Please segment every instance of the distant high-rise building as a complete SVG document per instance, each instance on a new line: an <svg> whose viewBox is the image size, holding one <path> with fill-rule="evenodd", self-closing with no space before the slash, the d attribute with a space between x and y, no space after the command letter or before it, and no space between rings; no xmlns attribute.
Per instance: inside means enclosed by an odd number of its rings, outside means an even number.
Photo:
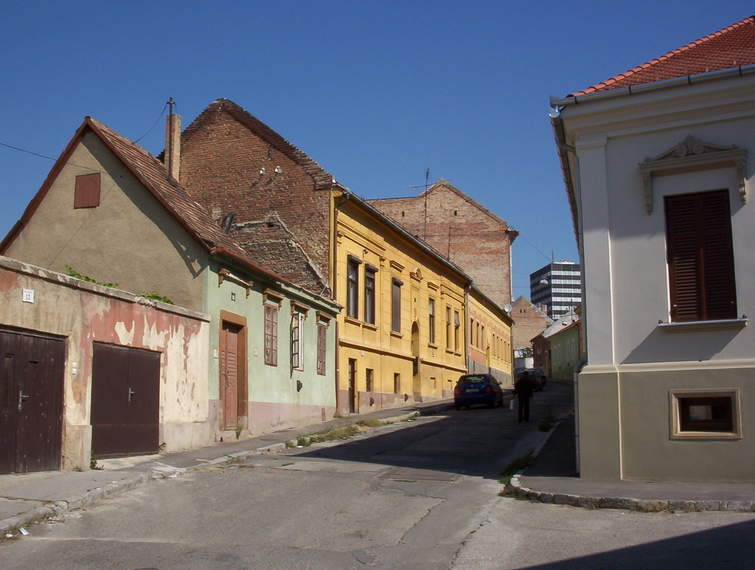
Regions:
<svg viewBox="0 0 755 570"><path fill-rule="evenodd" d="M531 302L537 306L541 306L547 313L550 318L555 319L564 314L570 312L582 303L582 289L580 265L576 263L567 261L558 261L549 264L530 274L530 284Z"/></svg>

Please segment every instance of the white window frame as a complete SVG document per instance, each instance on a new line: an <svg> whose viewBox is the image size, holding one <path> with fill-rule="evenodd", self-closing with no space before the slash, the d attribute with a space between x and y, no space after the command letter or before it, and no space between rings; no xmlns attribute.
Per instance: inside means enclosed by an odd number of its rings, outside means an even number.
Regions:
<svg viewBox="0 0 755 570"><path fill-rule="evenodd" d="M291 330L291 361L293 370L304 370L304 327L305 313L295 309L292 311Z"/></svg>

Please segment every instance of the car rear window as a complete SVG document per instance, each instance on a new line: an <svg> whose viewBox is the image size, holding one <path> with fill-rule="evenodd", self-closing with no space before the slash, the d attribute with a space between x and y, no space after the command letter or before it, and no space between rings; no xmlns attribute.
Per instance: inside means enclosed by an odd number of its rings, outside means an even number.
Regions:
<svg viewBox="0 0 755 570"><path fill-rule="evenodd" d="M486 382L489 380L486 376L480 375L472 375L468 376L464 376L460 378L459 383L477 383Z"/></svg>

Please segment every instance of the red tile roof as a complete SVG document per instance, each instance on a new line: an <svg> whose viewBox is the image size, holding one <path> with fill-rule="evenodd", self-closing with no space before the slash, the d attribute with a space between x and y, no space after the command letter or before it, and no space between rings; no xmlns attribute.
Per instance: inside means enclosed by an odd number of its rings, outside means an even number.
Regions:
<svg viewBox="0 0 755 570"><path fill-rule="evenodd" d="M755 64L755 16L751 16L738 22L625 72L570 95L577 96L603 91L693 75L697 74Z"/></svg>

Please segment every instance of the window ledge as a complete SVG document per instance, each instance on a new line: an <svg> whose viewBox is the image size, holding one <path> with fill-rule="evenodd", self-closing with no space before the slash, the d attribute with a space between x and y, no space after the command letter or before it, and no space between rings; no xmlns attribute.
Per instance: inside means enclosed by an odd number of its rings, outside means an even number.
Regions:
<svg viewBox="0 0 755 570"><path fill-rule="evenodd" d="M374 324L365 322L363 324L362 322L363 329L364 328L375 331L379 328Z"/></svg>
<svg viewBox="0 0 755 570"><path fill-rule="evenodd" d="M672 322L663 322L659 321L658 325L658 329L674 332L698 330L736 328L742 328L749 325L750 321L749 317L743 317L736 319L727 319L696 321Z"/></svg>
<svg viewBox="0 0 755 570"><path fill-rule="evenodd" d="M391 336L399 338L403 338L403 335L399 332L398 332L391 330L390 333Z"/></svg>
<svg viewBox="0 0 755 570"><path fill-rule="evenodd" d="M361 321L353 317L348 316L344 316L344 321L347 323L362 327L362 325Z"/></svg>
<svg viewBox="0 0 755 570"><path fill-rule="evenodd" d="M671 435L671 440L687 440L691 439L698 440L738 440L742 439L741 433L735 432L714 432L692 431L687 432L676 432Z"/></svg>
<svg viewBox="0 0 755 570"><path fill-rule="evenodd" d="M439 348L438 347L438 345L434 343L430 342L428 342L428 347L435 349Z"/></svg>

